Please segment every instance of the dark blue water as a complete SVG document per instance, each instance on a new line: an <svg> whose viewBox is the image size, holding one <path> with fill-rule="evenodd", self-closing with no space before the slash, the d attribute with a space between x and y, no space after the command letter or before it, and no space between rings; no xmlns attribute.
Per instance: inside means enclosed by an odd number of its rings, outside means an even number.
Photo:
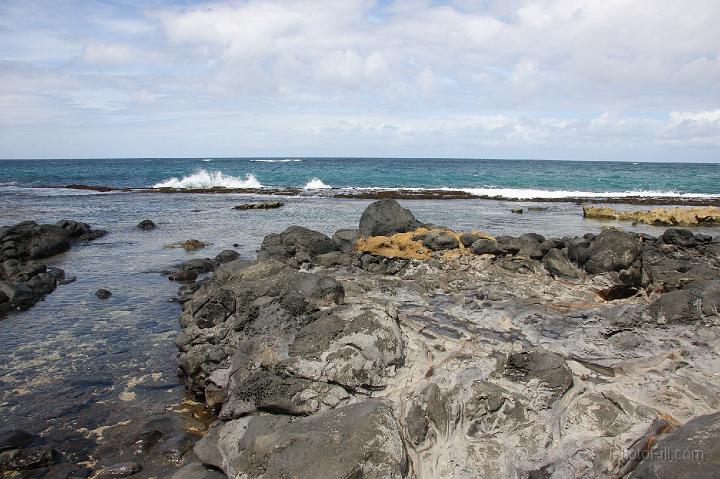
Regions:
<svg viewBox="0 0 720 479"><path fill-rule="evenodd" d="M545 161L541 160L444 159L324 158L280 158L272 159L252 158L208 159L136 159L0 160L0 187L61 186L74 183L121 187L148 187L160 185L184 188L222 186L237 188L272 187L306 187L310 189L335 188L433 188L461 189L481 195L500 195L510 198L585 196L608 192L615 196L635 195L648 196L720 196L720 164Z"/></svg>

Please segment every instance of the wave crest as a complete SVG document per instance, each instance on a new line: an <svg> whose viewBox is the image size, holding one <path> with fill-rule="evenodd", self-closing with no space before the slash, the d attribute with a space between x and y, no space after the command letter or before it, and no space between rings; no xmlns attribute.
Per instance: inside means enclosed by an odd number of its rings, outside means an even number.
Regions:
<svg viewBox="0 0 720 479"><path fill-rule="evenodd" d="M304 185L303 190L307 190L331 189L331 186L324 183L321 179L315 177L311 179Z"/></svg>
<svg viewBox="0 0 720 479"><path fill-rule="evenodd" d="M220 171L210 171L200 169L193 174L180 179L173 177L169 179L155 184L152 188L176 188L180 189L209 188L219 187L239 189L248 189L263 188L263 186L255 176L249 172L244 179L229 175L225 175Z"/></svg>

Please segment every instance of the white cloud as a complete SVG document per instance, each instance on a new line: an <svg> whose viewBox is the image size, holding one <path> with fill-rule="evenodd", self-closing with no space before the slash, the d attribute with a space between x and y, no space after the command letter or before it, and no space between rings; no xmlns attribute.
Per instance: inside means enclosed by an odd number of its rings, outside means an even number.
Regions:
<svg viewBox="0 0 720 479"><path fill-rule="evenodd" d="M195 131L177 140L189 150L204 144L198 138L237 127L237 116L263 125L249 130L288 147L312 148L301 136L311 131L317 150L345 147L352 154L378 143L400 155L420 151L471 155L481 147L505 148L509 155L520 150L555 156L603 157L614 147L616 156L629 148L687 150L686 158L708 157L707 149L718 148L720 95L720 3L708 0L531 0L451 1L442 6L428 0L401 0L387 4L368 0L256 0L200 3L178 6L159 1L151 8L93 2L46 3L44 10L16 0L0 4L0 106L25 125L36 124L39 132L51 128L49 120L91 131L123 123L127 135L145 136L140 129L158 119L181 126L196 120ZM0 136L0 157L32 150L37 142L19 143L21 136L10 134L14 121L5 118ZM175 142L173 127L154 136L158 148ZM71 143L81 155L82 144ZM345 135L352 127L358 136Z"/></svg>

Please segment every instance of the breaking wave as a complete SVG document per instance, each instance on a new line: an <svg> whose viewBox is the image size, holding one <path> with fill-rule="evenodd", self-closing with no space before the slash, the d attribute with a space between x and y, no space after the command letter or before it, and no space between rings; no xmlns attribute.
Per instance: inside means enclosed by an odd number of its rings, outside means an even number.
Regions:
<svg viewBox="0 0 720 479"><path fill-rule="evenodd" d="M193 174L180 179L173 177L169 179L155 184L152 188L168 188L189 189L210 188L219 187L241 189L248 189L263 188L263 186L253 174L247 173L244 179L229 175L225 175L220 171L215 171L209 172L201 168Z"/></svg>
<svg viewBox="0 0 720 479"><path fill-rule="evenodd" d="M305 184L303 188L305 190L331 189L331 186L324 183L323 181L316 177L314 177Z"/></svg>

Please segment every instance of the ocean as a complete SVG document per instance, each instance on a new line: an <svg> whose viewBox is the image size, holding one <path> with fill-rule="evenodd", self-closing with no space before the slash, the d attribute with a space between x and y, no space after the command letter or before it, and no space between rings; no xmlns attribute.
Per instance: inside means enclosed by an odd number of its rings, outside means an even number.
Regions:
<svg viewBox="0 0 720 479"><path fill-rule="evenodd" d="M481 230L496 234L516 234L533 231L550 236L578 235L610 225L659 235L665 228L584 219L579 202L521 201L525 198L558 198L606 194L655 197L720 197L720 165L432 159L362 159L298 158L216 159L0 160L0 226L27 220L49 223L72 218L109 231L107 236L52 258L49 262L78 277L76 282L61 287L27 311L13 313L0 323L0 428L50 432L74 450L85 451L94 429L178 408L185 397L176 375L174 338L178 330L179 305L171 301L179 287L161 274L163 270L190 258L213 257L223 249L234 249L251 260L266 234L280 231L293 223L331 234L339 228L357 227L360 215L371 200L326 197L327 187L352 189L393 188L458 189L498 193L516 201L480 199L429 199L400 201L422 221L468 230ZM222 186L238 189L298 188L302 193L278 198L286 204L280 209L241 211L231 209L239 203L269 199L258 192L163 194L144 191L107 193L61 188L69 184L140 188L204 188ZM208 242L207 248L191 253L163 246L192 238ZM140 231L135 225L146 217L159 225L154 231ZM113 297L102 302L93 295L98 288L110 289ZM717 235L711 227L697 230ZM523 207L523 215L510 212Z"/></svg>
<svg viewBox="0 0 720 479"><path fill-rule="evenodd" d="M457 190L480 196L500 196L513 199L581 197L690 197L711 198L720 197L720 164L651 163L633 162L587 162L532 160L383 158L216 158L174 159L0 160L0 189L9 190L28 187L60 187L71 184L125 188L202 188L221 187L237 189L261 189L295 188L319 195L328 190L410 189Z"/></svg>

